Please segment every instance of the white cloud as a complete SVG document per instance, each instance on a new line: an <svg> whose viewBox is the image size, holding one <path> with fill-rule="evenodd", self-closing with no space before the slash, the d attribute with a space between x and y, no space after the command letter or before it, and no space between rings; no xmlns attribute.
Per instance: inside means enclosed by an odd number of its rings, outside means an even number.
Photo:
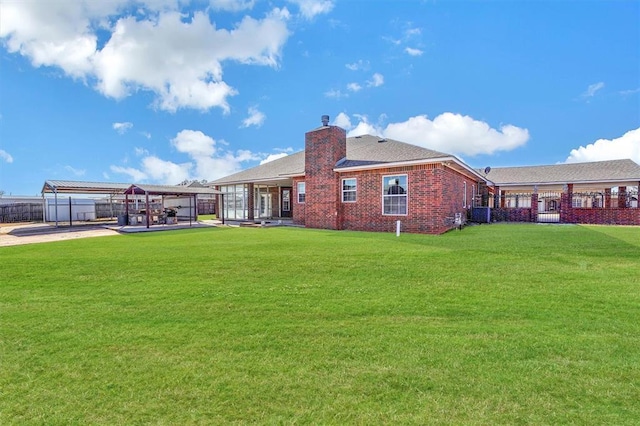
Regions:
<svg viewBox="0 0 640 426"><path fill-rule="evenodd" d="M585 162L600 161L618 159L631 159L640 165L640 128L626 132L623 136L611 140L605 139L600 139L593 143L571 150L570 154L564 162L568 163Z"/></svg>
<svg viewBox="0 0 640 426"><path fill-rule="evenodd" d="M367 86L370 87L378 87L384 84L384 78L382 74L378 73L374 73L371 80L367 81Z"/></svg>
<svg viewBox="0 0 640 426"><path fill-rule="evenodd" d="M209 0L211 7L215 10L220 10L227 11L236 12L249 9L252 9L255 4L255 0Z"/></svg>
<svg viewBox="0 0 640 426"><path fill-rule="evenodd" d="M155 156L149 156L142 159L142 165L144 172L152 179L163 184L174 185L190 178L189 172L192 166L190 162L178 164L169 161L163 160Z"/></svg>
<svg viewBox="0 0 640 426"><path fill-rule="evenodd" d="M111 171L118 174L123 174L127 175L131 177L131 181L138 183L140 183L147 179L148 177L144 172L134 168L111 165L110 168Z"/></svg>
<svg viewBox="0 0 640 426"><path fill-rule="evenodd" d="M366 116L353 115L359 120L354 127L348 117L340 117L341 123L347 124L348 136L356 136L366 134L370 134L406 142L427 148L452 154L473 156L481 154L492 154L499 151L508 151L524 145L529 139L529 130L511 125L504 125L497 129L492 128L485 122L476 120L468 116L446 112L431 120L425 115L414 116L403 122L391 123L386 125L370 123Z"/></svg>
<svg viewBox="0 0 640 426"><path fill-rule="evenodd" d="M596 93L597 92L603 88L604 88L605 84L604 82L600 82L589 85L586 91L582 93L581 97L584 99L588 99L593 97Z"/></svg>
<svg viewBox="0 0 640 426"><path fill-rule="evenodd" d="M258 128L262 126L266 118L265 114L258 110L257 107L249 107L248 112L249 116L243 120L241 127L246 128L250 126L254 126Z"/></svg>
<svg viewBox="0 0 640 426"><path fill-rule="evenodd" d="M122 135L123 134L125 133L133 127L133 124L129 122L116 122L112 124L113 129L118 133Z"/></svg>
<svg viewBox="0 0 640 426"><path fill-rule="evenodd" d="M352 128L351 120L350 119L348 115L342 112L336 116L336 117L333 123L333 125L340 127L346 130L348 130Z"/></svg>
<svg viewBox="0 0 640 426"><path fill-rule="evenodd" d="M9 153L4 150L0 149L0 159L6 162L7 163L11 163L13 162L13 158Z"/></svg>
<svg viewBox="0 0 640 426"><path fill-rule="evenodd" d="M135 150L134 151L135 155L139 157L140 156L144 156L149 155L149 151L143 148L137 147L133 149Z"/></svg>
<svg viewBox="0 0 640 426"><path fill-rule="evenodd" d="M3 2L0 17L0 35L8 51L27 57L35 67L46 66L58 67L71 77L94 83L97 90L106 96L119 99L141 90L153 92L156 96L154 104L157 108L170 111L186 108L205 110L216 107L229 112L228 98L238 93L223 80L223 63L233 61L243 64L278 67L282 49L289 36L286 20L290 16L286 9L274 9L261 20L246 16L226 29L211 21L206 10L197 10L191 15L182 14L182 3L174 0L150 0L139 2L128 0L95 1L81 0L63 2L43 0ZM214 7L250 6L251 1L235 3L213 1ZM107 34L105 45L99 46L98 33Z"/></svg>
<svg viewBox="0 0 640 426"><path fill-rule="evenodd" d="M347 84L347 88L349 91L356 92L360 91L362 88L363 87L359 84L354 82L355 83L351 83Z"/></svg>
<svg viewBox="0 0 640 426"><path fill-rule="evenodd" d="M324 93L324 96L328 98L332 98L339 99L348 97L348 94L342 92L338 89L332 89Z"/></svg>
<svg viewBox="0 0 640 426"><path fill-rule="evenodd" d="M640 88L636 88L636 89L625 90L619 91L619 94L623 96L627 96L632 95L638 93L640 93Z"/></svg>
<svg viewBox="0 0 640 426"><path fill-rule="evenodd" d="M405 52L411 56L420 56L424 53L422 50L415 48L406 47L405 50Z"/></svg>
<svg viewBox="0 0 640 426"><path fill-rule="evenodd" d="M243 165L247 162L257 162L269 157L269 154L259 153L258 154L245 150L240 150L233 152L227 149L228 143L223 140L216 140L200 131L186 129L181 131L170 141L173 148L178 152L186 155L190 160L180 163L165 160L150 154L144 149L136 148L136 155L141 156L139 168L111 165L111 172L129 175L133 181L140 182L148 181L152 183L175 184L185 180L205 180L210 181L236 172L243 169ZM273 156L281 156L293 150L288 148Z"/></svg>
<svg viewBox="0 0 640 426"><path fill-rule="evenodd" d="M180 152L188 154L191 158L205 157L212 156L215 152L215 147L216 143L214 139L206 135L200 131L186 130L182 130L177 134L175 138L171 140L172 145Z"/></svg>
<svg viewBox="0 0 640 426"><path fill-rule="evenodd" d="M260 165L279 159L285 157L289 155L286 153L276 153L278 154L273 154L269 155L264 159L261 162L260 160Z"/></svg>
<svg viewBox="0 0 640 426"><path fill-rule="evenodd" d="M346 68L352 71L364 70L368 70L370 68L370 64L369 61L357 60L359 61L353 62L355 63L345 64Z"/></svg>
<svg viewBox="0 0 640 426"><path fill-rule="evenodd" d="M405 38L407 39L421 35L422 31L420 28L410 28L406 30L405 29L404 35L405 33Z"/></svg>
<svg viewBox="0 0 640 426"><path fill-rule="evenodd" d="M77 169L71 166L67 165L63 168L66 170L76 176L81 177L79 176L83 176L86 174L86 170L82 169Z"/></svg>
<svg viewBox="0 0 640 426"><path fill-rule="evenodd" d="M329 13L334 7L334 2L330 0L289 0L289 2L298 5L301 15L307 19L312 19L317 15Z"/></svg>

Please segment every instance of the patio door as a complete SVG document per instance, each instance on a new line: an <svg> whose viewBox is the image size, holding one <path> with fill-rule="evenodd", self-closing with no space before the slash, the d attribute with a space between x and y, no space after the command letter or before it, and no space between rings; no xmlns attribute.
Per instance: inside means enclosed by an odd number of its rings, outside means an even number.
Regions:
<svg viewBox="0 0 640 426"><path fill-rule="evenodd" d="M271 217L272 203L272 193L259 193L259 218L267 218Z"/></svg>
<svg viewBox="0 0 640 426"><path fill-rule="evenodd" d="M291 201L292 193L292 187L281 187L280 197L281 203L280 209L281 207L281 213L280 213L282 217L292 217L292 205Z"/></svg>

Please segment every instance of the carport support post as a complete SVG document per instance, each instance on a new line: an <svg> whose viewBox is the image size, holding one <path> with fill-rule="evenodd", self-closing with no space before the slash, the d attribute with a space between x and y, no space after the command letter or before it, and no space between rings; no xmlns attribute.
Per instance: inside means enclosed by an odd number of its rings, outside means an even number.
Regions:
<svg viewBox="0 0 640 426"><path fill-rule="evenodd" d="M47 219L47 206L46 199L44 193L45 192L42 192L43 212L43 223L46 223Z"/></svg>
<svg viewBox="0 0 640 426"><path fill-rule="evenodd" d="M224 211L224 194L220 194L220 202L219 209L218 209L220 213L221 219L223 225L225 224Z"/></svg>
<svg viewBox="0 0 640 426"><path fill-rule="evenodd" d="M57 192L57 188L54 187L54 192L55 210L55 223L56 229L58 226L58 203Z"/></svg>
<svg viewBox="0 0 640 426"><path fill-rule="evenodd" d="M72 224L72 199L70 195L69 200L69 225L71 228Z"/></svg>
<svg viewBox="0 0 640 426"><path fill-rule="evenodd" d="M150 211L149 206L150 208L149 201L149 195L148 191L145 191L145 196L146 208L145 212L146 216L146 227L148 228L151 226L149 225L150 219Z"/></svg>

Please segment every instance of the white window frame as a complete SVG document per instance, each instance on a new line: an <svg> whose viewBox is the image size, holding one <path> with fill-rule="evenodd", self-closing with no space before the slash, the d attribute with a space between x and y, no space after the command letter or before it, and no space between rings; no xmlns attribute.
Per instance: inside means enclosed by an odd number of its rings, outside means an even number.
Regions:
<svg viewBox="0 0 640 426"><path fill-rule="evenodd" d="M383 175L382 178L381 192L382 198L382 216L408 216L408 199L409 195L408 186L408 174L395 174L393 175ZM388 192L389 186L385 187L385 180L389 179L393 179L404 178L405 183L403 187L398 184L404 191L404 193L398 194L390 194L384 192ZM392 200L399 200L404 199L404 212L386 213L385 210L385 199L392 203ZM402 207L399 204L394 207ZM389 207L393 207L393 205Z"/></svg>
<svg viewBox="0 0 640 426"><path fill-rule="evenodd" d="M341 199L343 203L353 203L357 202L357 178L343 178L341 182L342 182L341 191L342 195ZM348 181L353 181L353 185L349 185L353 187L353 189L345 189L345 182ZM353 199L349 199L347 200L344 196L348 194L352 194L353 195Z"/></svg>
<svg viewBox="0 0 640 426"><path fill-rule="evenodd" d="M297 200L299 204L304 204L306 200L306 183L304 182L298 182L297 185Z"/></svg>

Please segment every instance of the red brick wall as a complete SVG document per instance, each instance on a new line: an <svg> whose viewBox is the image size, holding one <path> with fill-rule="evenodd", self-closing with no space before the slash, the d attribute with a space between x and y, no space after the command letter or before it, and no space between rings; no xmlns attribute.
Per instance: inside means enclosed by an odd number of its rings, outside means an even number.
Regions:
<svg viewBox="0 0 640 426"><path fill-rule="evenodd" d="M467 180L467 204L471 204L472 186L478 183L465 178L456 172L439 164L430 164L417 166L342 173L339 180L340 187L342 178L357 178L357 201L353 203L340 203L339 215L340 219L340 229L387 232L395 232L397 220L401 220L401 232L438 234L453 228L455 213L461 213L466 219L466 210L463 206L464 181ZM382 215L382 195L383 176L406 174L408 183L408 199L407 216Z"/></svg>
<svg viewBox="0 0 640 426"><path fill-rule="evenodd" d="M346 157L346 130L336 126L325 126L305 133L305 178L306 186L305 225L310 228L333 229L339 229L340 185L339 176L333 170L337 162Z"/></svg>
<svg viewBox="0 0 640 426"><path fill-rule="evenodd" d="M294 177L293 180L293 186L292 195L293 199L292 206L292 211L293 223L297 225L305 225L306 203L298 203L298 182L305 182L305 177Z"/></svg>
<svg viewBox="0 0 640 426"><path fill-rule="evenodd" d="M491 221L502 222L504 221L509 222L535 222L537 219L537 213L533 215L532 208L491 208Z"/></svg>
<svg viewBox="0 0 640 426"><path fill-rule="evenodd" d="M640 208L612 208L608 209L594 208L571 208L563 219L564 223L597 224L636 225L640 225Z"/></svg>

